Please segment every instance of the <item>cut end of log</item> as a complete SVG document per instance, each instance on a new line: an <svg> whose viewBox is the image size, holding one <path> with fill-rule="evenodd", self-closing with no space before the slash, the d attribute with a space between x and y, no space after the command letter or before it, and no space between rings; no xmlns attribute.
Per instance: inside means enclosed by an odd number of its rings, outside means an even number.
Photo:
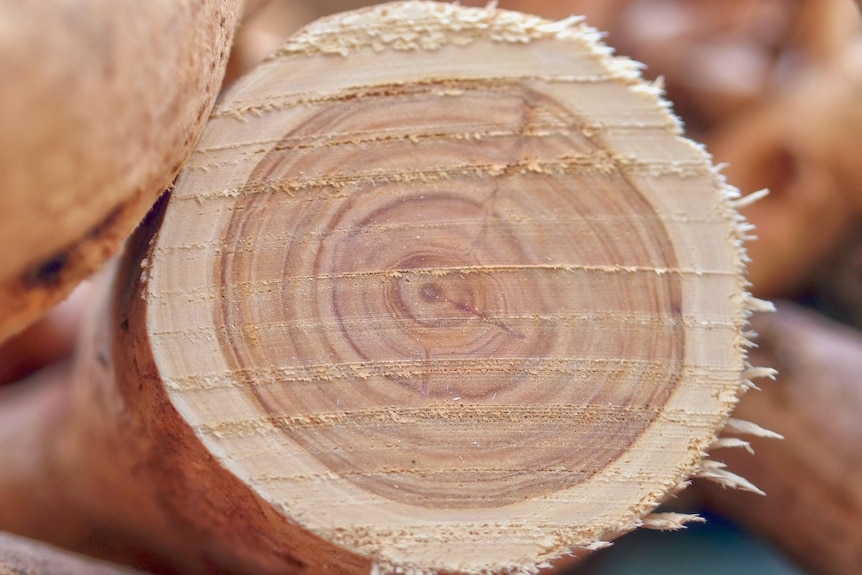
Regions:
<svg viewBox="0 0 862 575"><path fill-rule="evenodd" d="M691 476L709 476L739 488L757 489L703 457L749 379L767 374L747 369L745 326L750 313L769 307L745 292L744 224L732 205L740 195L726 184L701 147L685 139L656 86L641 82L637 66L599 43L599 34L576 18L555 22L507 11L417 1L388 4L326 19L307 27L222 99L179 181L147 261L147 322L154 360L173 404L218 461L294 524L369 561L379 573L528 572L567 554L593 549L637 526L674 529L691 518L649 515L663 497Z"/></svg>

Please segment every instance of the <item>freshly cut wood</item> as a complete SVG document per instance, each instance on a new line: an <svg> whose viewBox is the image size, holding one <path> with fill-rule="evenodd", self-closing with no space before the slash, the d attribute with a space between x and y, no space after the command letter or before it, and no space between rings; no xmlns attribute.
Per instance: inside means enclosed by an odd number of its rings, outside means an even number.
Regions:
<svg viewBox="0 0 862 575"><path fill-rule="evenodd" d="M0 0L0 148L0 342L14 335L71 292L72 288L114 253L177 174L206 121L220 85L242 0L188 0L180 2L141 2L137 0L18 1Z"/></svg>
<svg viewBox="0 0 862 575"><path fill-rule="evenodd" d="M710 489L706 492L715 508L746 526L770 538L811 572L826 575L840 575L857 572L862 564L862 457L858 448L862 440L862 385L858 376L862 371L862 336L858 331L831 321L788 302L781 302L776 313L756 318L755 326L760 334L757 359L776 366L780 374L776 382L763 384L762 392L750 394L741 401L735 413L782 433L786 441L751 440L756 456L739 452L720 454L727 463L763 488L770 496L761 499L725 490Z"/></svg>
<svg viewBox="0 0 862 575"><path fill-rule="evenodd" d="M744 330L749 312L769 306L747 295L742 275L744 227L732 204L738 194L723 182L700 147L685 139L655 87L641 82L637 66L598 44L599 34L576 19L553 22L508 11L424 2L387 4L319 21L298 34L223 97L173 192L133 238L117 275L114 301L87 327L72 388L54 397L15 406L16 431L42 421L45 431L11 447L0 488L0 526L90 550L133 543L183 573L278 573L531 572L568 554L581 556L633 527L679 527L688 517L650 515L657 504L694 474L750 489L755 487L703 457L750 378L765 373L746 363ZM79 522L74 530L39 518L61 516ZM74 541L85 524L92 527L87 541Z"/></svg>
<svg viewBox="0 0 862 575"><path fill-rule="evenodd" d="M144 575L138 571L67 553L63 551L41 543L8 534L0 533L0 575Z"/></svg>

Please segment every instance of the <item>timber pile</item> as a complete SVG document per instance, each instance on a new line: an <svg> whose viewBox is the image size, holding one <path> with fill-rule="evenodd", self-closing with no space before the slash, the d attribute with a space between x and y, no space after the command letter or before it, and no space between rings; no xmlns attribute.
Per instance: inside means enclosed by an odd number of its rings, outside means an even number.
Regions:
<svg viewBox="0 0 862 575"><path fill-rule="evenodd" d="M764 498L741 497L728 491L708 490L707 501L717 510L774 539L801 564L815 573L842 574L857 572L862 562L862 464L859 447L862 437L859 421L862 410L862 333L857 329L842 325L785 301L774 314L756 319L760 348L751 357L777 367L781 374L778 381L765 384L762 392L754 392L746 396L734 412L737 417L756 419L760 424L780 431L786 440L778 442L751 441L756 457L727 453L723 459L731 468L756 482L769 495Z"/></svg>
<svg viewBox="0 0 862 575"><path fill-rule="evenodd" d="M653 86L639 81L635 67L595 44L595 34L576 21L551 22L502 11L409 3L344 15L308 27L230 91L219 104L169 199L159 204L131 241L82 333L72 386L57 385L62 375L42 373L43 382L2 398L5 466L0 478L0 527L162 572L312 573L532 571L564 555L587 553L635 526L677 527L691 517L650 514L660 501L695 475L758 491L754 486L705 457L709 447L745 446L740 439L714 437L751 377L772 373L745 362L746 315L764 305L744 292L741 241L747 232L732 207L742 205L699 148L684 140ZM732 418L728 430L769 436L763 429Z"/></svg>
<svg viewBox="0 0 862 575"><path fill-rule="evenodd" d="M7 534L0 533L0 575L37 575L41 574L60 575L144 575L143 573L126 567L122 567L65 552L59 549L31 540Z"/></svg>

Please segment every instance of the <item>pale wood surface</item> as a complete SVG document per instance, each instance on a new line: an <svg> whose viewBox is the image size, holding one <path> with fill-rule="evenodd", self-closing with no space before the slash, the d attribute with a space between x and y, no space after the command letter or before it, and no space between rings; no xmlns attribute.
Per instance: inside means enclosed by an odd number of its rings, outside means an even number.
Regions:
<svg viewBox="0 0 862 575"><path fill-rule="evenodd" d="M34 541L4 533L0 533L0 575L143 575L143 573L127 568L68 553L53 547Z"/></svg>
<svg viewBox="0 0 862 575"><path fill-rule="evenodd" d="M744 227L733 206L736 198L699 147L684 139L655 87L640 82L637 67L597 44L598 34L575 21L552 22L504 11L412 2L345 14L309 26L222 99L175 189L132 238L110 289L84 327L72 381L32 389L35 396L0 402L4 466L0 473L0 528L165 572L204 573L532 572L567 554L583 555L633 527L679 527L688 517L650 515L656 505L693 475L754 489L704 457L749 378L763 373L745 361L747 315L764 304L746 294L742 277Z"/></svg>
<svg viewBox="0 0 862 575"><path fill-rule="evenodd" d="M148 263L148 323L155 361L174 405L223 464L285 515L316 534L387 566L464 571L523 568L600 542L635 526L669 490L695 471L737 396L744 363L742 330L749 303L741 282L740 231L724 185L700 149L679 137L679 127L630 63L612 59L579 24L525 19L508 12L413 3L366 10L318 22L302 32L223 98L176 188Z"/></svg>

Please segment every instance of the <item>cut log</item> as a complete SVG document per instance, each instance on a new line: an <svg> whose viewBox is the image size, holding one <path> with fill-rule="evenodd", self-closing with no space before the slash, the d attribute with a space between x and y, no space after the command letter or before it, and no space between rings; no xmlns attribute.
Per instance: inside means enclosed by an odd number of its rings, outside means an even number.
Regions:
<svg viewBox="0 0 862 575"><path fill-rule="evenodd" d="M862 213L860 213L860 220L835 253L821 263L816 273L816 278L811 290L811 297L825 313L841 318L843 322L862 331Z"/></svg>
<svg viewBox="0 0 862 575"><path fill-rule="evenodd" d="M0 343L21 330L70 293L72 289L114 253L177 174L206 121L222 80L241 0L189 0L181 2L142 2L131 0L38 1L0 0L0 83L0 187Z"/></svg>
<svg viewBox="0 0 862 575"><path fill-rule="evenodd" d="M747 316L765 305L747 295L743 276L743 226L731 202L738 194L724 183L701 148L685 139L655 87L641 83L635 63L612 57L593 30L574 19L552 22L507 11L406 1L320 20L297 35L222 98L170 199L162 202L132 240L117 274L114 299L88 324L72 387L12 413L51 422L43 433L14 446L0 488L0 526L91 551L130 542L182 573L278 573L531 572L567 554L581 555L640 525L677 527L684 518L649 516L660 501L695 473L740 486L748 484L703 458L753 371L745 359ZM73 517L75 529L40 517ZM85 525L93 526L87 541L76 541Z"/></svg>

